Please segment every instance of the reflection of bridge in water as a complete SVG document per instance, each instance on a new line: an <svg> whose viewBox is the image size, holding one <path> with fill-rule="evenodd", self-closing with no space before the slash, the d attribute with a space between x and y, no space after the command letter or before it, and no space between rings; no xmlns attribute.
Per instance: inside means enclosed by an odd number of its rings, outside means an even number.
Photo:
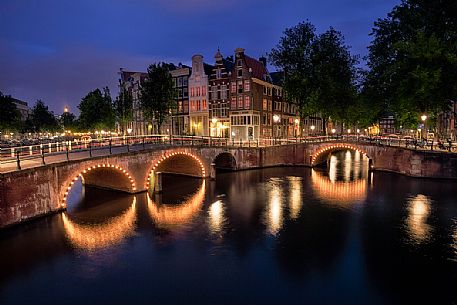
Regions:
<svg viewBox="0 0 457 305"><path fill-rule="evenodd" d="M136 209L136 197L134 196L130 207L120 215L113 217L106 221L101 223L79 223L68 217L66 213L62 213L62 218L67 239L69 240L71 244L80 249L91 250L101 249L116 245L135 231Z"/></svg>

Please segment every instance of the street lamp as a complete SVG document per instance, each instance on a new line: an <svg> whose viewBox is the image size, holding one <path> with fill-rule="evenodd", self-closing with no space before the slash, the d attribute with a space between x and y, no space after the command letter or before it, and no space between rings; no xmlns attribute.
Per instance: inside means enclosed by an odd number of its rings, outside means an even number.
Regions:
<svg viewBox="0 0 457 305"><path fill-rule="evenodd" d="M132 128L128 128L127 131L128 135L130 135L132 131Z"/></svg>
<svg viewBox="0 0 457 305"><path fill-rule="evenodd" d="M423 122L423 129L424 131L422 135L422 138L426 139L427 138L426 129L426 125L427 115L423 114L421 117L421 119Z"/></svg>
<svg viewBox="0 0 457 305"><path fill-rule="evenodd" d="M211 121L213 125L212 130L211 129L212 136L217 136L217 125L218 119L215 117L214 116L211 120Z"/></svg>
<svg viewBox="0 0 457 305"><path fill-rule="evenodd" d="M310 126L311 132L312 137L314 134L315 126L313 125Z"/></svg>
<svg viewBox="0 0 457 305"><path fill-rule="evenodd" d="M273 120L274 124L277 124L280 120L280 116L276 114L274 115L273 116ZM276 142L277 133L277 129L275 128L274 127L275 131L274 133L273 137L274 135L274 139L275 141L273 142Z"/></svg>
<svg viewBox="0 0 457 305"><path fill-rule="evenodd" d="M295 125L295 136L296 138L299 134L299 124L300 120L297 118L296 117L294 121Z"/></svg>

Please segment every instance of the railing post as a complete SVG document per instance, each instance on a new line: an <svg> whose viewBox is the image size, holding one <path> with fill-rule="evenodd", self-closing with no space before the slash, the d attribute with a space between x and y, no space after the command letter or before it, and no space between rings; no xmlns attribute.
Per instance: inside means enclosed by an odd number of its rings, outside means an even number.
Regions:
<svg viewBox="0 0 457 305"><path fill-rule="evenodd" d="M109 142L109 153L111 156L112 152L112 139L110 139Z"/></svg>
<svg viewBox="0 0 457 305"><path fill-rule="evenodd" d="M171 146L173 142L172 139L172 135L169 135L169 140Z"/></svg>
<svg viewBox="0 0 457 305"><path fill-rule="evenodd" d="M41 146L41 152L42 164L45 165L45 159L44 150L44 146Z"/></svg>
<svg viewBox="0 0 457 305"><path fill-rule="evenodd" d="M89 156L92 157L92 143L91 145L92 141L90 141L89 144Z"/></svg>
<svg viewBox="0 0 457 305"><path fill-rule="evenodd" d="M17 157L17 170L21 170L20 159L20 152L18 151L16 155Z"/></svg>
<svg viewBox="0 0 457 305"><path fill-rule="evenodd" d="M193 139L194 139L192 134L191 139L191 146L195 145L194 144Z"/></svg>
<svg viewBox="0 0 457 305"><path fill-rule="evenodd" d="M66 146L66 158L68 162L69 160L69 148L70 147Z"/></svg>
<svg viewBox="0 0 457 305"><path fill-rule="evenodd" d="M142 142L143 150L145 150L145 136L142 137Z"/></svg>
<svg viewBox="0 0 457 305"><path fill-rule="evenodd" d="M129 146L129 140L128 136L126 140L127 146L127 151L129 152L130 151Z"/></svg>

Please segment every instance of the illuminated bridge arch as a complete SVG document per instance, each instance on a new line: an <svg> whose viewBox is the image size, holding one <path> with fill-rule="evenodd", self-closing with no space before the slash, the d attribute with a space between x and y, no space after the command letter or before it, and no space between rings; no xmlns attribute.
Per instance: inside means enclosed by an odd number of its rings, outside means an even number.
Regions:
<svg viewBox="0 0 457 305"><path fill-rule="evenodd" d="M311 166L315 166L317 165L325 162L328 156L331 152L345 150L349 150L356 151L367 157L371 159L367 154L367 152L356 145L343 143L333 143L335 144L326 145L319 148L310 156L311 158Z"/></svg>
<svg viewBox="0 0 457 305"><path fill-rule="evenodd" d="M149 171L146 181L146 189L152 190L154 186L154 178L155 174L159 172L175 174L194 177L203 178L207 177L207 174L209 171L205 165L204 161L198 156L192 153L184 151L173 151L165 153L153 161L152 167Z"/></svg>
<svg viewBox="0 0 457 305"><path fill-rule="evenodd" d="M112 189L129 193L137 193L137 188L135 182L131 174L126 170L120 166L112 164L103 163L100 163L85 167L66 184L64 186L64 190L61 203L61 207L65 207L69 192L72 188L75 182L80 178L81 178L84 185L94 186L101 188Z"/></svg>

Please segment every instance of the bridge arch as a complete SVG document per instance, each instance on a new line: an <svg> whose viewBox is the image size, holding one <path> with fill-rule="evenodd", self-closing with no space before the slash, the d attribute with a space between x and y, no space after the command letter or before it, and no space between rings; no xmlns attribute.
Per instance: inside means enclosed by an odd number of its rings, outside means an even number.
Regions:
<svg viewBox="0 0 457 305"><path fill-rule="evenodd" d="M81 177L83 184L104 188L113 189L130 193L135 193L137 189L135 182L131 174L126 170L120 166L106 163L99 163L91 166L84 167L68 182L63 186L64 192L62 197L61 206L65 207L68 195L74 184Z"/></svg>
<svg viewBox="0 0 457 305"><path fill-rule="evenodd" d="M371 158L365 150L365 149L361 148L356 145L345 143L333 143L331 144L325 145L320 147L310 156L311 158L310 163L311 161L311 166L315 166L324 162L326 162L325 161L327 157L331 152L343 150L351 150L356 151L367 157L371 160Z"/></svg>
<svg viewBox="0 0 457 305"><path fill-rule="evenodd" d="M149 171L146 180L145 188L153 192L155 174L159 172L176 174L194 177L202 178L206 178L208 172L207 167L200 157L195 154L185 151L170 151L162 155L153 161L153 165Z"/></svg>
<svg viewBox="0 0 457 305"><path fill-rule="evenodd" d="M237 163L235 158L232 153L228 152L222 152L218 154L217 154L212 163L214 163L216 168L216 169L227 170L236 170L237 168Z"/></svg>

